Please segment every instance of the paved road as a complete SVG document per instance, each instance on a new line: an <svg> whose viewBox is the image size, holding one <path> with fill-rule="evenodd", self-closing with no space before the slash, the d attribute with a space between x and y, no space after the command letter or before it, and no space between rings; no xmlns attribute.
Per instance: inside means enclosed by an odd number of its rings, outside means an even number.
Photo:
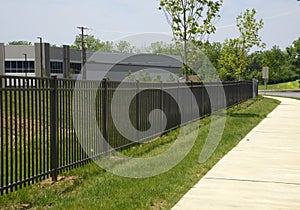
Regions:
<svg viewBox="0 0 300 210"><path fill-rule="evenodd" d="M173 210L218 209L300 209L300 105L300 100L276 97L283 102L271 113L255 128L231 151L212 168L173 208Z"/></svg>
<svg viewBox="0 0 300 210"><path fill-rule="evenodd" d="M259 91L259 94L263 94L275 96L280 96L289 97L300 98L300 91L298 92L280 92L282 91L274 92L273 91L271 92Z"/></svg>

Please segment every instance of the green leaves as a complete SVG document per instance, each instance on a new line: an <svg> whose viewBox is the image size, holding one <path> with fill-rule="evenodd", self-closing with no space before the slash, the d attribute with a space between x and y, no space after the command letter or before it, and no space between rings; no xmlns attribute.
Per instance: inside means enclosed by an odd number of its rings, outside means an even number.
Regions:
<svg viewBox="0 0 300 210"><path fill-rule="evenodd" d="M13 42L9 42L8 45L32 45L32 43L27 41L11 41Z"/></svg>
<svg viewBox="0 0 300 210"><path fill-rule="evenodd" d="M262 42L262 38L259 35L259 31L263 28L264 24L263 20L262 19L258 20L255 19L256 11L255 9L250 10L248 8L246 11L241 13L236 19L237 23L237 26L240 32L240 36L239 38L241 45L242 49L248 52L253 48L251 47L257 46L261 48L265 48L265 43Z"/></svg>
<svg viewBox="0 0 300 210"><path fill-rule="evenodd" d="M239 80L243 77L245 76L246 62L246 56L245 52L241 50L239 44L239 40L237 39L228 39L224 41L223 47L221 53L220 58L218 62L220 77L221 80Z"/></svg>
<svg viewBox="0 0 300 210"><path fill-rule="evenodd" d="M182 48L185 49L181 53L184 63L188 65L187 60L188 62L187 42L194 43L199 47L203 47L207 41L210 34L214 33L216 29L214 23L215 18L219 17L218 13L224 0L164 0L160 0L159 9L164 11L164 12L173 32L174 40L178 43L182 43L184 47ZM186 75L188 74L186 71Z"/></svg>
<svg viewBox="0 0 300 210"><path fill-rule="evenodd" d="M103 42L98 38L93 35L88 35L86 36L85 37L85 44L86 49L90 50L106 52L114 52L129 53L133 53L137 51L137 49L128 42L126 41L119 41L118 43L114 43L110 41L107 41ZM78 34L78 36L76 36L74 43L71 47L71 48L76 49L81 49L81 38Z"/></svg>
<svg viewBox="0 0 300 210"><path fill-rule="evenodd" d="M298 39L293 42L292 46L286 48L288 55L288 60L291 66L297 74L299 79L300 79L300 36Z"/></svg>
<svg viewBox="0 0 300 210"><path fill-rule="evenodd" d="M86 47L88 50L93 50L97 51L98 50L105 49L109 50L111 48L108 46L112 44L108 42L101 42L100 39L99 39L92 35L88 35L85 37L85 41ZM75 39L74 44L74 45L70 48L81 49L81 36L79 35L77 35Z"/></svg>
<svg viewBox="0 0 300 210"><path fill-rule="evenodd" d="M219 17L218 13L222 4L222 1L193 0L161 0L160 3L159 9L164 11L170 24L173 31L174 38L180 41L191 41L193 40L199 43L203 40L207 38L208 35L215 32L215 28L213 24L216 17Z"/></svg>
<svg viewBox="0 0 300 210"><path fill-rule="evenodd" d="M218 72L221 72L220 76L222 80L239 80L246 77L247 55L254 46L257 46L261 48L265 48L265 43L262 42L262 38L259 36L259 32L263 27L264 24L262 19L258 20L255 19L256 11L255 9L249 10L248 8L246 11L241 13L236 19L238 29L240 33L239 37L235 39L226 40L224 44L218 64L220 68Z"/></svg>

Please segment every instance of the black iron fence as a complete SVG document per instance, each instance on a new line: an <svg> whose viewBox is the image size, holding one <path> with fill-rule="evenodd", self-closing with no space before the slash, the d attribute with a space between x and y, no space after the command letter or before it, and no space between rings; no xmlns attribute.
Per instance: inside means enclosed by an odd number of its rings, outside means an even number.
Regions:
<svg viewBox="0 0 300 210"><path fill-rule="evenodd" d="M166 131L208 115L212 112L238 104L253 97L253 89L256 94L257 84L247 81L219 83L169 83L146 83L134 82L122 83L110 81L80 81L51 78L30 78L6 76L0 76L0 179L0 188L1 194L21 188L49 177L56 181L59 172L79 166L112 150L123 148L158 136ZM124 113L128 113L130 122L137 130L136 141L132 141L122 135L116 127L113 117L118 118L122 117ZM162 130L163 112L151 112L157 109L163 110L167 120L165 128ZM134 95L128 107L124 106L124 101ZM99 138L99 130L108 144L104 144ZM226 105L218 101L222 99L222 92L225 93ZM155 123L150 124L149 119L151 113ZM121 94L113 100L117 90ZM83 146L78 139L86 139ZM196 103L192 103L192 98L196 99ZM80 130L74 128L84 128L84 132ZM120 126L129 126L126 123ZM153 125L154 129L148 130Z"/></svg>

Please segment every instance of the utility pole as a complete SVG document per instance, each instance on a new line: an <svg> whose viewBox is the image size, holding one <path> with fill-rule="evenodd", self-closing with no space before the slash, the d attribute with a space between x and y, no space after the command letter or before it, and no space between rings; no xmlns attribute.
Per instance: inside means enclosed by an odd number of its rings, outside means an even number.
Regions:
<svg viewBox="0 0 300 210"><path fill-rule="evenodd" d="M85 66L86 62L86 55L85 40L84 41L85 33L84 35L85 30L88 30L88 28L81 26L82 27L77 27L81 32L81 53L82 63L81 61L82 65L82 79L86 79L86 70Z"/></svg>

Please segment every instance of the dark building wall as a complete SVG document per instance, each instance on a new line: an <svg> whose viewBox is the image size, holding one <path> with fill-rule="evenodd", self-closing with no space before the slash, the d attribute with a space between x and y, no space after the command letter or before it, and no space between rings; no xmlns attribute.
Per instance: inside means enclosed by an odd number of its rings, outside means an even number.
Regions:
<svg viewBox="0 0 300 210"><path fill-rule="evenodd" d="M45 43L43 44L44 52L44 64L45 70L44 72L46 77L50 77L51 73L50 72L50 47L49 43Z"/></svg>
<svg viewBox="0 0 300 210"><path fill-rule="evenodd" d="M0 43L0 75L4 75L5 69L4 70L5 66L4 68L5 62L5 50L4 43Z"/></svg>
<svg viewBox="0 0 300 210"><path fill-rule="evenodd" d="M68 78L70 74L70 50L69 46L65 45L63 47L63 76L64 78Z"/></svg>
<svg viewBox="0 0 300 210"><path fill-rule="evenodd" d="M44 66L42 70L41 66L41 48L43 44L41 45L40 43L36 43L34 44L35 52L35 73L37 77L41 77L42 76L42 72L43 70L43 76L44 74ZM43 54L44 54L43 50L42 53Z"/></svg>

